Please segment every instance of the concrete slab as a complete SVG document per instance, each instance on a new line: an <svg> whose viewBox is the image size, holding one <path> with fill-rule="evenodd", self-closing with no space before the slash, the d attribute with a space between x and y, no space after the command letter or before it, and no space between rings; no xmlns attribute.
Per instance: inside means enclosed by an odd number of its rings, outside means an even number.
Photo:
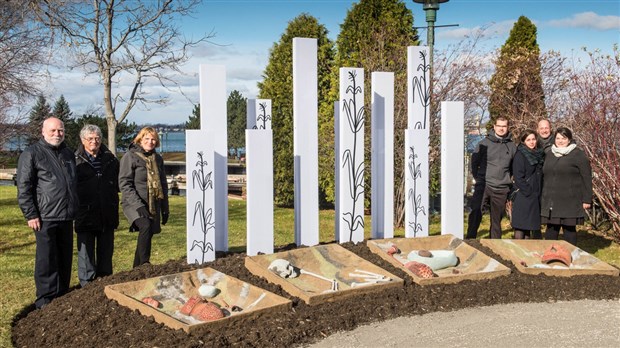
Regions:
<svg viewBox="0 0 620 348"><path fill-rule="evenodd" d="M420 285L455 283L465 280L472 280L489 279L510 274L510 269L478 250L466 244L462 240L451 235L436 236L413 238L396 238L376 240L369 240L367 244L370 250L395 266L402 269L413 278L414 282ZM434 270L435 276L431 278L424 278L417 275L404 266L409 261L408 254L422 250L436 251L437 255L441 251L453 251L458 260L457 265ZM401 252L397 254L389 255L388 250L395 245Z"/></svg>
<svg viewBox="0 0 620 348"><path fill-rule="evenodd" d="M309 305L314 305L368 292L379 291L385 288L403 286L403 280L349 251L337 244L329 244L286 251L268 255L248 256L245 260L245 266L250 272L282 287L286 292L301 299ZM278 262L291 266L296 275L284 278L270 269Z"/></svg>
<svg viewBox="0 0 620 348"><path fill-rule="evenodd" d="M482 239L481 244L488 247L503 258L512 262L520 272L530 274L544 274L552 276L597 275L603 275L618 276L620 271L616 268L600 260L594 256L579 248L565 241L559 240L514 240L504 239L498 240ZM545 251L554 244L565 248L571 255L572 262L567 266L558 262L554 262L546 264L542 262L542 257Z"/></svg>
<svg viewBox="0 0 620 348"><path fill-rule="evenodd" d="M130 282L106 286L104 290L107 297L116 301L121 305L139 311L142 315L151 316L158 322L174 329L181 329L189 333L197 328L205 325L216 326L228 325L235 320L246 320L253 317L262 312L273 311L285 311L292 307L291 301L282 297L233 277L228 276L210 267L197 270L151 278ZM180 309L194 296L214 304L221 309L224 317L219 319L202 321L193 316L182 314ZM200 296L199 290L201 286L205 289L209 288L216 293L214 297L208 298ZM150 305L145 303L154 300Z"/></svg>

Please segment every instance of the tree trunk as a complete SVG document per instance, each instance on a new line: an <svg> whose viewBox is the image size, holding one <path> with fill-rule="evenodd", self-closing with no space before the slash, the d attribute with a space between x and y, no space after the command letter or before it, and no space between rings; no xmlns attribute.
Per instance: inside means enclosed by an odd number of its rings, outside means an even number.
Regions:
<svg viewBox="0 0 620 348"><path fill-rule="evenodd" d="M108 129L108 147L111 152L115 155L116 155L116 148L117 150L116 141L116 130L117 122L113 115L112 116L108 115L106 118Z"/></svg>

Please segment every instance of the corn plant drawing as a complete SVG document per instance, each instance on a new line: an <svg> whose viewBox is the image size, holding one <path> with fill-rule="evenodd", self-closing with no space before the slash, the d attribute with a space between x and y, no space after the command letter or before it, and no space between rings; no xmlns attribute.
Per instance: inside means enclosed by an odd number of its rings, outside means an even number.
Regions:
<svg viewBox="0 0 620 348"><path fill-rule="evenodd" d="M416 98L416 94L420 97L421 103L424 108L424 114L423 121L419 121L415 123L414 128L417 129L426 129L428 107L430 104L431 95L430 90L430 84L426 77L428 72L430 71L430 64L427 64L427 59L425 51L419 51L422 62L417 68L417 71L422 71L422 76L414 76L412 79L412 86L413 102L415 103Z"/></svg>
<svg viewBox="0 0 620 348"><path fill-rule="evenodd" d="M417 193L417 179L422 177L422 172L420 168L420 163L415 163L418 157L415 153L415 148L411 145L408 164L409 176L413 183L411 188L409 190L407 199L411 201L412 213L413 220L408 222L409 228L413 230L414 236L415 238L418 232L422 231L423 227L418 221L418 217L420 213L426 215L425 207L422 204L422 195Z"/></svg>
<svg viewBox="0 0 620 348"><path fill-rule="evenodd" d="M202 257L201 264L205 262L205 254L210 251L214 251L214 248L211 242L207 242L207 236L210 230L215 229L215 222L213 216L213 208L207 208L205 205L207 189L213 189L212 175L212 171L206 173L205 169L208 167L207 161L203 159L203 152L198 152L197 155L199 159L196 165L197 169L192 171L192 184L195 189L197 184L202 193L202 200L195 203L192 226L194 226L198 216L198 218L203 236L203 240L194 240L190 249L191 252L195 248L202 250Z"/></svg>
<svg viewBox="0 0 620 348"><path fill-rule="evenodd" d="M364 124L364 112L363 99L359 107L357 103L357 95L362 93L361 87L356 84L357 75L355 71L348 72L351 83L346 89L346 95L351 94L351 98L342 101L343 106L348 122L350 130L353 135L353 146L343 152L342 157L343 168L346 168L349 185L349 194L352 201L352 211L343 213L343 219L347 224L350 233L349 242L353 237L353 232L359 227L364 227L364 219L363 214L356 212L356 202L363 196L364 190L364 168L363 153L357 154L357 141L363 142L363 138L358 140L359 131L363 130ZM358 155L362 156L362 160L358 162Z"/></svg>
<svg viewBox="0 0 620 348"><path fill-rule="evenodd" d="M255 126L255 128L260 129L267 129L267 121L271 119L271 115L267 115L267 104L268 103L264 102L263 103L259 103L259 106L260 112L257 118L257 126ZM262 120L262 125L258 125L260 121L261 122Z"/></svg>

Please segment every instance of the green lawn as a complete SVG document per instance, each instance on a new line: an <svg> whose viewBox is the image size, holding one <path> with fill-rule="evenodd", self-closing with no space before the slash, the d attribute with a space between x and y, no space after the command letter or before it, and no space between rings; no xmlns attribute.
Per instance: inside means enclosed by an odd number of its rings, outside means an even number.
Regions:
<svg viewBox="0 0 620 348"><path fill-rule="evenodd" d="M26 307L33 303L35 293L33 275L35 247L35 238L33 233L28 227L17 205L16 188L12 186L0 186L0 294L0 347L11 347L10 334L11 322L16 315ZM178 259L186 255L185 244L185 197L171 196L170 201L171 218L162 233L154 236L151 263L160 264L172 259ZM229 200L229 249L234 252L245 251L246 233L246 211L245 200ZM620 245L581 230L578 237L578 246L603 260L616 266L620 266ZM127 222L121 217L121 224L116 234L114 260L114 272L131 270L137 235L128 232ZM292 209L276 208L274 217L275 227L275 245L284 245L294 242L294 213ZM326 210L320 212L320 242L330 242L334 240L334 211ZM431 234L438 234L440 229L439 216L434 216L431 220ZM481 226L480 238L488 237L488 218L486 214ZM77 284L77 258L74 254L72 286ZM504 220L504 238L510 238L512 234L507 220ZM366 239L370 233L370 218L366 216ZM403 229L395 230L396 236L403 236Z"/></svg>

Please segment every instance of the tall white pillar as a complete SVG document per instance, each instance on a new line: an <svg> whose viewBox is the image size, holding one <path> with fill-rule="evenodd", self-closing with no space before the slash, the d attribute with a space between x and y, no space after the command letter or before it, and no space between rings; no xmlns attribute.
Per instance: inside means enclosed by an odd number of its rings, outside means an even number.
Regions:
<svg viewBox="0 0 620 348"><path fill-rule="evenodd" d="M339 149L337 154L340 162L337 188L339 199L336 203L339 213L336 217L339 224L339 242L360 242L364 240L364 134L365 113L364 106L364 71L360 68L340 68L340 100L338 147Z"/></svg>
<svg viewBox="0 0 620 348"><path fill-rule="evenodd" d="M186 220L187 242L187 263L192 264L200 264L215 260L215 231L216 227L215 206L215 197L213 177L214 169L214 145L211 140L215 135L212 131L200 130L186 130L186 173L187 177L186 192Z"/></svg>
<svg viewBox="0 0 620 348"><path fill-rule="evenodd" d="M274 248L273 178L273 146L271 129L247 129L246 134L246 155L247 223L247 256L255 256L260 252L272 255Z"/></svg>
<svg viewBox="0 0 620 348"><path fill-rule="evenodd" d="M393 238L394 234L394 108L394 72L372 72L371 77L371 164L371 226L371 237L374 239Z"/></svg>
<svg viewBox="0 0 620 348"><path fill-rule="evenodd" d="M294 136L295 222L295 241L297 245L313 246L319 243L318 178L318 80L317 57L317 40L306 38L293 38L293 102Z"/></svg>
<svg viewBox="0 0 620 348"><path fill-rule="evenodd" d="M464 106L463 102L441 102L441 234L451 234L458 238L463 238L464 228L463 214L464 212L464 145L465 141L464 136Z"/></svg>
<svg viewBox="0 0 620 348"><path fill-rule="evenodd" d="M248 99L246 112L247 116L247 125L246 129L272 129L271 125L272 121L271 110L271 99Z"/></svg>
<svg viewBox="0 0 620 348"><path fill-rule="evenodd" d="M213 144L214 152L214 175L213 180L215 195L215 204L214 208L215 220L215 247L217 251L228 251L228 201L227 160L228 156L227 141L227 119L226 74L225 67L220 65L200 65L199 77L200 85L200 110L201 130L210 130L213 138L209 139Z"/></svg>
<svg viewBox="0 0 620 348"><path fill-rule="evenodd" d="M431 99L430 80L430 64L428 47L420 46L408 46L408 57L407 71L408 81L408 128L405 137L405 237L412 237L428 236L429 232L428 213L429 201L429 178L430 174L428 161L430 128L430 103Z"/></svg>

